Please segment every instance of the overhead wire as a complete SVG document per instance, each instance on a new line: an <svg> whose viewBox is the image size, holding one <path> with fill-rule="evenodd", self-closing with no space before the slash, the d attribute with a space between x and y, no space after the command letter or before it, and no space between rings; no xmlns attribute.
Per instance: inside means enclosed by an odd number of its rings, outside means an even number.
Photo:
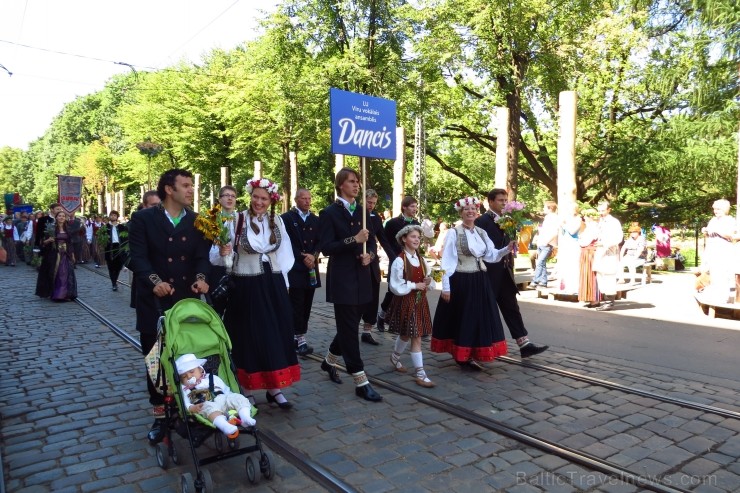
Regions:
<svg viewBox="0 0 740 493"><path fill-rule="evenodd" d="M196 37L200 34L222 16L237 4L241 0L236 0L223 11L215 17L204 26L176 48L169 54L167 55L162 63L170 58L174 53L178 52L181 48L185 46Z"/></svg>

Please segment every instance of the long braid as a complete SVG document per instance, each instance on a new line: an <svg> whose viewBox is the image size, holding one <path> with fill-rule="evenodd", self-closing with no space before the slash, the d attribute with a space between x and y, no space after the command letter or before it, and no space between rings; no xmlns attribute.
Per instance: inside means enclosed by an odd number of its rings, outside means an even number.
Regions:
<svg viewBox="0 0 740 493"><path fill-rule="evenodd" d="M271 203L270 217L269 222L271 234L270 237L270 244L274 245L277 241L275 233L275 202L274 199Z"/></svg>
<svg viewBox="0 0 740 493"><path fill-rule="evenodd" d="M254 214L251 203L249 209L249 216L250 226L252 230L255 234L259 234L260 232L259 226L258 226L254 220L255 215Z"/></svg>

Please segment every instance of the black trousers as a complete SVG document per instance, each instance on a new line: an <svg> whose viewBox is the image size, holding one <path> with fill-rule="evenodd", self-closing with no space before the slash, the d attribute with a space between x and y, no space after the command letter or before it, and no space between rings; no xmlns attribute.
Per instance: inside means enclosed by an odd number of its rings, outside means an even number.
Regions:
<svg viewBox="0 0 740 493"><path fill-rule="evenodd" d="M364 370L364 364L361 357L359 345L358 325L360 321L365 305L350 305L334 304L334 311L337 328L337 333L331 343L329 349L332 354L343 357L348 373L356 373Z"/></svg>
<svg viewBox="0 0 740 493"><path fill-rule="evenodd" d="M162 394L158 393L154 384L151 380L148 371L146 373L147 388L149 395L149 401L151 405L155 406L164 405L164 398ZM142 349L142 354L145 356L151 351L157 339L157 333L146 333L140 332L140 341Z"/></svg>
<svg viewBox="0 0 740 493"><path fill-rule="evenodd" d="M218 283L225 274L226 276L226 267L223 266L211 265L211 270L208 276L207 281L209 285L209 293L218 286ZM223 318L226 307L228 301L228 297L224 297L220 299L215 299L211 298L211 303L213 308L221 318Z"/></svg>
<svg viewBox="0 0 740 493"><path fill-rule="evenodd" d="M489 267L488 275L492 285L495 298L504 320L512 337L516 339L529 335L524 325L519 306L516 297L518 290L510 274L504 270L494 270Z"/></svg>
<svg viewBox="0 0 740 493"><path fill-rule="evenodd" d="M380 282L375 280L375 276L371 276L372 288L371 286L372 294L372 298L371 302L366 305L364 310L362 314L362 322L373 325L377 324L377 318L379 298Z"/></svg>
<svg viewBox="0 0 740 493"><path fill-rule="evenodd" d="M120 273L123 267L124 258L122 254L111 254L107 256L106 262L111 282L113 286L116 286ZM113 251L118 252L118 244L114 243Z"/></svg>
<svg viewBox="0 0 740 493"><path fill-rule="evenodd" d="M294 333L295 336L301 336L306 334L308 329L308 323L310 316L316 288L296 288L290 287L288 291L289 296L292 306L293 315Z"/></svg>

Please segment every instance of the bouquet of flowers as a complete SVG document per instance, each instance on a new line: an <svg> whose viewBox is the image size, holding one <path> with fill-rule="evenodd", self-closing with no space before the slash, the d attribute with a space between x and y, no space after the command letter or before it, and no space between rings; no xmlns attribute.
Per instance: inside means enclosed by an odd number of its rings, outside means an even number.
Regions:
<svg viewBox="0 0 740 493"><path fill-rule="evenodd" d="M110 240L107 226L103 225L97 230L95 237L97 244L99 248L105 249Z"/></svg>
<svg viewBox="0 0 740 493"><path fill-rule="evenodd" d="M56 220L48 222L45 224L44 235L44 239L55 238L56 232Z"/></svg>
<svg viewBox="0 0 740 493"><path fill-rule="evenodd" d="M516 241L518 232L520 231L524 221L524 213L525 203L516 201L509 201L504 207L501 215L495 221L504 232L512 241Z"/></svg>
<svg viewBox="0 0 740 493"><path fill-rule="evenodd" d="M445 270L438 267L434 267L431 272L431 276L434 281L438 283L442 282L442 279L445 273Z"/></svg>
<svg viewBox="0 0 740 493"><path fill-rule="evenodd" d="M198 215L194 224L197 230L203 233L204 237L218 246L225 246L231 242L230 231L227 226L227 222L233 220L233 215L222 212L221 205L217 203L210 209ZM224 262L228 272L233 268L233 251L232 254L224 257Z"/></svg>

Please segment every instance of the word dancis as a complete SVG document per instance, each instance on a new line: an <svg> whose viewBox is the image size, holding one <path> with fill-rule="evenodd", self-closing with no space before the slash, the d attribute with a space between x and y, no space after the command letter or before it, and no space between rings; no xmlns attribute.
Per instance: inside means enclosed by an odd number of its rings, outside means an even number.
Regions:
<svg viewBox="0 0 740 493"><path fill-rule="evenodd" d="M382 131L377 131L357 129L353 120L349 118L341 118L338 123L341 128L341 133L339 137L339 144L342 145L352 143L359 147L376 148L385 149L389 147L392 142L391 138L391 134L384 126Z"/></svg>

